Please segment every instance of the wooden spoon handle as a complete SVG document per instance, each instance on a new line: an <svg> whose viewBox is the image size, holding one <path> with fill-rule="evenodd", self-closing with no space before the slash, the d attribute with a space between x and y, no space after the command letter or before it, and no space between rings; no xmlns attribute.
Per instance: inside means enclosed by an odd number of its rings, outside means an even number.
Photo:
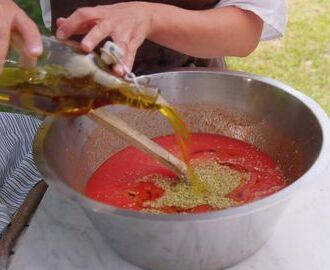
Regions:
<svg viewBox="0 0 330 270"><path fill-rule="evenodd" d="M99 109L91 111L88 115L92 120L94 120L104 127L108 129L124 139L150 156L157 160L161 163L179 176L187 178L188 173L186 164L162 147L138 131L129 126L128 124L113 114L110 113L103 108L99 108Z"/></svg>

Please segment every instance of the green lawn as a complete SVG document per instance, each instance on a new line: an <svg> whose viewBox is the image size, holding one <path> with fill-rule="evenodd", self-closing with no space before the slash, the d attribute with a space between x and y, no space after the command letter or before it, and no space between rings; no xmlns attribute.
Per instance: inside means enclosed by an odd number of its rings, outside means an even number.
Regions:
<svg viewBox="0 0 330 270"><path fill-rule="evenodd" d="M303 92L313 98L330 114L330 0L317 0L313 1L301 0L290 0L289 7L289 20L287 30L284 38L280 40L261 43L257 51L245 59L231 58L228 59L229 68L236 70L241 70L274 78L284 82Z"/></svg>
<svg viewBox="0 0 330 270"><path fill-rule="evenodd" d="M280 40L262 43L255 53L246 58L228 58L228 61L230 69L246 71L274 78L284 82L312 97L330 114L330 8L330 0L317 0L313 1L303 0L289 0L289 19L287 31L284 38ZM41 25L41 20L39 8L35 1L18 0L17 2Z"/></svg>

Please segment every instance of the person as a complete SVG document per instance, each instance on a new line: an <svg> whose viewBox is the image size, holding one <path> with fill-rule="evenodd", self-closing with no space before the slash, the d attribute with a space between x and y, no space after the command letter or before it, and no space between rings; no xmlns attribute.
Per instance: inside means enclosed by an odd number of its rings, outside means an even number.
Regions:
<svg viewBox="0 0 330 270"><path fill-rule="evenodd" d="M220 68L221 60L224 56L236 56L243 57L248 55L255 50L261 40L269 40L283 36L286 24L286 0L280 0L159 0L133 1L121 0L41 0L44 22L60 40L73 39L79 40L82 50L89 52L93 50L106 39L111 38L124 52L124 63L137 74L144 74L161 71L168 69L187 66L211 66ZM40 121L29 117L15 115L9 116L3 112L0 116L0 130L2 142L0 148L0 230L4 228L31 186L40 179L32 160L31 147L31 141ZM0 73L6 56L10 42L11 33L16 32L22 37L26 53L33 57L41 56L43 50L40 34L36 25L12 0L0 0ZM12 133L16 133L16 144L8 150L8 142ZM119 65L114 65L114 71L119 75L123 75L123 68ZM22 151L20 137L24 146Z"/></svg>
<svg viewBox="0 0 330 270"><path fill-rule="evenodd" d="M270 39L278 37L283 33L286 22L285 10L286 6L285 0L274 1L270 0L193 0L163 0L131 1L109 0L41 0L41 5L46 24L59 39L66 39L78 34L84 34L81 44L82 49L88 52L92 50L105 38L111 37L116 44L124 50L124 63L138 74L157 71L163 67L168 68L182 66L192 63L199 65L207 65L211 64L205 59L214 59L226 56L246 56L256 49L260 39ZM4 59L7 52L11 31L15 31L22 35L28 51L33 55L37 56L41 54L42 50L40 35L36 26L20 8L11 0L0 0L2 19L0 27L1 38L0 49L0 61ZM120 75L123 71L118 65L115 69Z"/></svg>

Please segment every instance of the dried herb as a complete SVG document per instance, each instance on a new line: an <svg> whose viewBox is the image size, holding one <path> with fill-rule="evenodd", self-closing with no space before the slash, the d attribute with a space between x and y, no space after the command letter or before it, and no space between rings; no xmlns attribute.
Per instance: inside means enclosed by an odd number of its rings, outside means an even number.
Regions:
<svg viewBox="0 0 330 270"><path fill-rule="evenodd" d="M227 196L244 181L246 181L249 177L248 173L239 172L227 166L220 164L215 158L205 160L207 159L193 160L192 165L195 173L202 183L206 190L205 192L196 192L190 183L185 181L175 181L171 178L157 175L153 175L145 177L139 181L151 181L158 186L162 188L165 192L163 196L157 199L144 202L144 206L147 212L157 213L162 211L160 210L167 207L174 207L187 210L198 206L207 205L214 209L226 208L238 204Z"/></svg>

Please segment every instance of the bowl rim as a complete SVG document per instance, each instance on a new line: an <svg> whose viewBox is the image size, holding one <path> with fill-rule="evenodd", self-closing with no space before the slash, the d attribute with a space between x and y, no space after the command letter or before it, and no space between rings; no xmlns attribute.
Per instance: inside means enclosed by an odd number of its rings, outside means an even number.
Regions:
<svg viewBox="0 0 330 270"><path fill-rule="evenodd" d="M237 71L212 71L190 70L188 71L175 71L158 73L141 76L142 79L148 77L167 75L172 73L179 74L185 73L214 74L237 77L254 80L274 86L294 97L304 104L314 115L320 126L323 138L323 141L320 152L316 160L304 174L288 186L281 190L264 198L239 206L205 213L183 214L155 214L122 209L99 202L89 198L71 188L60 180L54 171L48 166L43 150L43 144L48 131L52 125L57 120L52 117L46 117L39 129L33 142L33 156L37 167L48 184L52 184L65 196L75 201L82 207L99 213L131 218L150 220L169 221L183 222L184 221L196 221L201 222L216 219L222 219L235 218L239 216L253 213L269 207L282 201L290 198L291 194L296 191L316 177L323 173L330 162L330 119L320 105L311 98L289 86L281 82L271 78L249 73Z"/></svg>

